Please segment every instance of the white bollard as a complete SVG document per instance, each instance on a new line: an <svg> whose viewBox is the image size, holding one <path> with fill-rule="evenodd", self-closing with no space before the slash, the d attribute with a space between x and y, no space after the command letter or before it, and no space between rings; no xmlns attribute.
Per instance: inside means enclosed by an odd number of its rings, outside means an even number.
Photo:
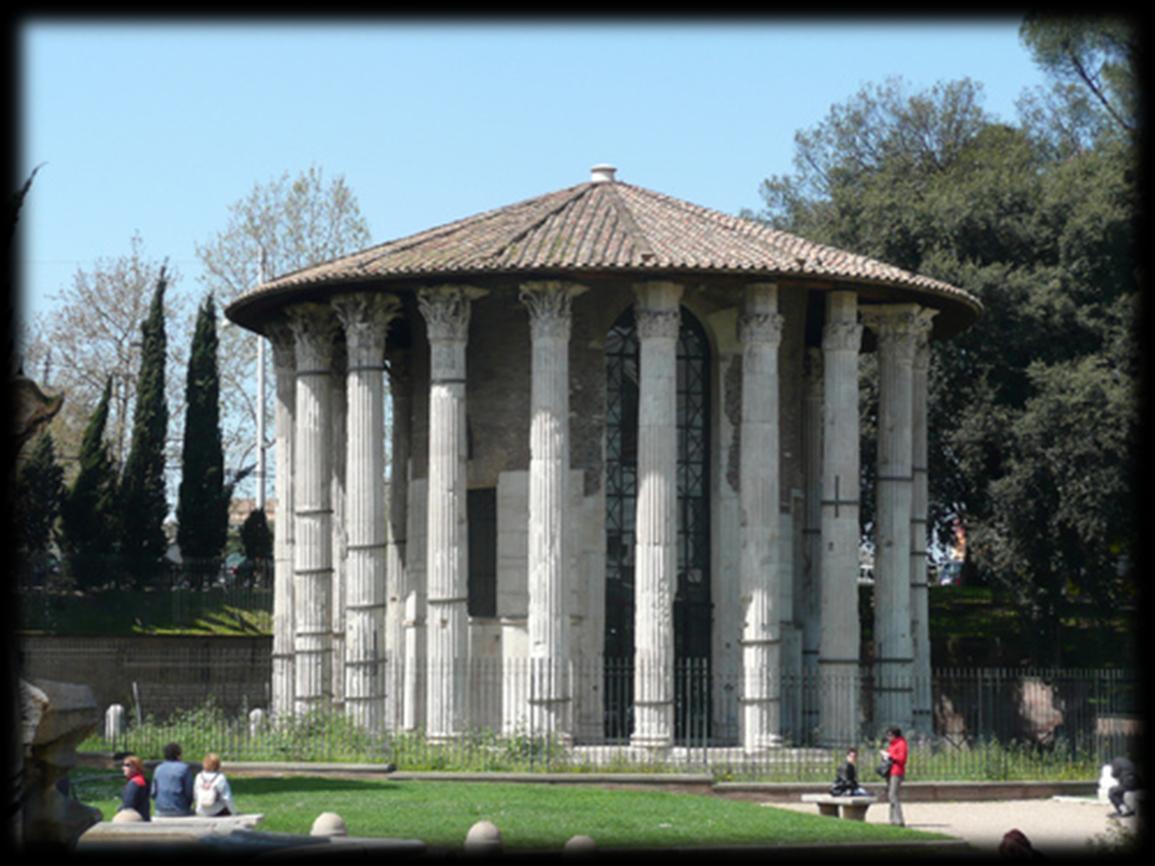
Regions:
<svg viewBox="0 0 1155 866"><path fill-rule="evenodd" d="M597 846L593 838L587 835L578 834L572 837L564 844L563 850L567 853L583 853L595 851Z"/></svg>
<svg viewBox="0 0 1155 866"><path fill-rule="evenodd" d="M1098 787L1098 800L1102 803L1107 803L1109 799L1108 794L1109 790L1117 784L1112 774L1111 768L1111 764L1104 764L1101 769Z"/></svg>
<svg viewBox="0 0 1155 866"><path fill-rule="evenodd" d="M104 739L115 743L124 735L126 727L126 712L124 706L119 704L111 704L106 711L104 721Z"/></svg>
<svg viewBox="0 0 1155 866"><path fill-rule="evenodd" d="M324 812L316 818L311 828L310 835L316 837L343 837L348 835L347 827L343 819L338 814L331 812Z"/></svg>
<svg viewBox="0 0 1155 866"><path fill-rule="evenodd" d="M466 852L480 854L500 852L502 848L502 841L499 829L491 822L483 820L475 823L469 830L465 839L464 848Z"/></svg>

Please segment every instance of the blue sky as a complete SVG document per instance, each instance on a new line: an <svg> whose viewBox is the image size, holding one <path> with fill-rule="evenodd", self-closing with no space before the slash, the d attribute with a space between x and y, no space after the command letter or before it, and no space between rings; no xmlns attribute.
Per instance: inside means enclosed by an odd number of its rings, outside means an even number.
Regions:
<svg viewBox="0 0 1155 866"><path fill-rule="evenodd" d="M200 295L195 244L206 242L227 223L229 206L260 183L319 164L328 178L341 174L357 197L375 243L585 181L596 162L616 165L619 179L729 213L760 208L759 183L766 177L792 171L795 131L812 127L866 84L901 75L913 90L966 76L983 84L986 110L1009 121L1022 90L1045 82L1018 39L1018 16L984 18L631 20L275 19L113 19L25 18L17 29L18 185L33 167L43 163L17 229L25 316L50 311L52 296L98 259L126 255L138 230L149 259L168 258L181 274L180 289Z"/></svg>

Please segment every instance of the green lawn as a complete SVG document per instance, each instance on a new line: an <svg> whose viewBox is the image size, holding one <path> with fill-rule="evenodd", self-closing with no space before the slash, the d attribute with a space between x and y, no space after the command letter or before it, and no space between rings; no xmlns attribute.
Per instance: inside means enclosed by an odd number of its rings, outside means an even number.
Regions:
<svg viewBox="0 0 1155 866"><path fill-rule="evenodd" d="M577 833L592 836L600 848L638 846L743 845L772 843L861 842L949 838L900 828L845 821L710 796L656 791L612 790L589 785L526 784L486 782L379 781L300 777L292 778L233 778L234 797L242 810L265 814L264 830L307 835L316 816L328 810L342 816L352 836L418 839L433 847L460 847L470 826L483 818L499 826L507 849L558 849ZM100 808L107 820L117 808L119 784L109 773L94 774L75 780L82 799Z"/></svg>

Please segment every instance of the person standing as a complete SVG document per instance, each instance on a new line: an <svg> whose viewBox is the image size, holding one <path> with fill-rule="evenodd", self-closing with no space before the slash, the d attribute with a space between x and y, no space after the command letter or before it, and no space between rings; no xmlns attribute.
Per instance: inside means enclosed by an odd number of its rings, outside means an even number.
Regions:
<svg viewBox="0 0 1155 866"><path fill-rule="evenodd" d="M142 820L146 822L150 821L150 811L149 788L144 775L143 763L137 755L126 755L122 761L122 771L126 779L126 783L122 793L122 802L117 811L134 810L140 814Z"/></svg>
<svg viewBox="0 0 1155 866"><path fill-rule="evenodd" d="M161 816L187 816L192 814L193 792L193 775L190 766L181 760L181 747L175 743L169 743L163 748L164 761L155 768L150 794L155 802L156 815Z"/></svg>
<svg viewBox="0 0 1155 866"><path fill-rule="evenodd" d="M901 805L901 788L905 775L905 767L908 756L908 745L899 727L895 726L887 729L888 746L880 751L880 755L891 762L887 782L887 795L890 808L889 823L896 826L905 826Z"/></svg>

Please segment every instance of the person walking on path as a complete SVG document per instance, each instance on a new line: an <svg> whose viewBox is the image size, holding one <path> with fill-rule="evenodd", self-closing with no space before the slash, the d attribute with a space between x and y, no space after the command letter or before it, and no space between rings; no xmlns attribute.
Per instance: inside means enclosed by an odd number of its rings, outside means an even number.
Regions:
<svg viewBox="0 0 1155 866"><path fill-rule="evenodd" d="M140 814L142 821L150 822L150 811L149 788L144 775L143 763L137 755L125 755L122 761L122 770L126 779L126 783L122 793L122 801L117 811L134 810Z"/></svg>
<svg viewBox="0 0 1155 866"><path fill-rule="evenodd" d="M887 780L887 794L889 806L889 821L891 825L905 826L901 804L901 788L905 775L905 768L909 752L907 742L899 728L895 726L887 729L888 746L880 751L881 757L890 762Z"/></svg>
<svg viewBox="0 0 1155 866"><path fill-rule="evenodd" d="M169 743L163 748L164 761L155 768L151 789L157 816L187 816L192 814L193 794L193 775L190 766L181 760L181 747L176 743Z"/></svg>

